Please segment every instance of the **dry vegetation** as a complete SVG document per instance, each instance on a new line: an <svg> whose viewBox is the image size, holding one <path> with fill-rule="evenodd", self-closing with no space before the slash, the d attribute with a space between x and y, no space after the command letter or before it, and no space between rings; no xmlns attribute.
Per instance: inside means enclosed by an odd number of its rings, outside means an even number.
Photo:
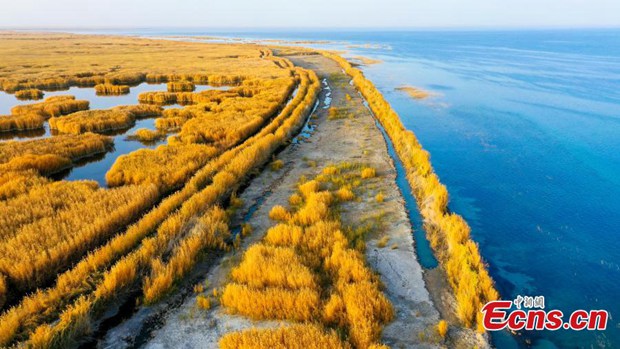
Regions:
<svg viewBox="0 0 620 349"><path fill-rule="evenodd" d="M23 100L37 100L42 99L44 95L43 91L42 91L38 89L28 89L24 90L20 90L15 93L15 97L18 99Z"/></svg>
<svg viewBox="0 0 620 349"><path fill-rule="evenodd" d="M12 92L29 88L52 89L101 84L132 85L142 82L190 81L196 84L224 84L236 86L229 91L206 94L208 101L196 101L178 113L188 117L180 123L181 130L164 145L152 151L139 151L120 158L108 174L108 180L120 187L105 190L90 182L52 182L39 176L35 169L48 174L59 167L40 164L46 159L70 162L96 149L85 145L98 141L109 145L109 138L95 134L62 135L40 140L0 144L0 183L0 197L7 210L16 214L6 215L6 239L0 247L7 256L0 265L0 300L8 299L0 319L0 346L64 347L82 338L96 328L98 319L119 299L142 290L142 302L151 303L166 295L203 255L212 249L230 249L227 216L221 206L250 175L270 161L275 150L287 144L303 125L316 100L321 84L313 71L293 67L287 60L270 56L270 51L250 45L209 45L124 38L92 37L68 35L0 35L0 60L12 70L11 75L0 71L0 84L4 90ZM55 125L71 125L70 132L107 129L116 123L108 120L109 111L77 113L52 120ZM114 112L132 114L134 118L152 116L159 106L115 107ZM45 118L60 115L41 107L28 107ZM37 236L32 232L43 227L50 233ZM284 105L296 86L297 94ZM38 247L33 251L24 251L26 245ZM160 117L165 120L172 116L171 112ZM63 59L72 56L70 65ZM29 295L22 290L34 290Z"/></svg>
<svg viewBox="0 0 620 349"><path fill-rule="evenodd" d="M351 232L342 228L336 206L352 198L348 195L342 195L343 186L352 195L352 188L362 185L361 167L345 163L338 166L329 167L313 180L300 182L297 192L289 200L296 203L290 210L278 205L273 207L269 217L280 222L268 230L263 240L246 251L242 261L231 273L232 282L225 287L220 299L221 303L233 313L241 314L255 320L267 319L288 320L302 323L279 328L258 330L254 329L226 334L220 341L220 345L225 348L243 345L254 347L317 347L321 346L367 348L377 345L383 325L392 319L393 311L389 302L380 289L378 278L366 265L360 248Z"/></svg>
<svg viewBox="0 0 620 349"><path fill-rule="evenodd" d="M98 84L94 86L97 95L119 95L128 94L130 91L130 87L127 85L115 85L107 83L103 83L105 84ZM20 92L19 90L16 94Z"/></svg>
<svg viewBox="0 0 620 349"><path fill-rule="evenodd" d="M134 134L128 136L128 139L134 139L144 143L153 143L162 139L166 136L165 132L162 132L158 130L151 130L142 128L135 131Z"/></svg>
<svg viewBox="0 0 620 349"><path fill-rule="evenodd" d="M268 51L253 45L204 44L187 42L147 40L127 37L101 36L90 36L67 34L32 34L0 33L0 60L4 68L0 73L0 89L10 93L25 89L56 90L66 89L72 86L93 87L98 84L129 85L136 85L143 82L159 83L184 80L197 84L222 85L236 85L248 77L263 79L270 79L277 76L284 76L289 72L284 69L274 69L273 61L256 59Z"/></svg>
<svg viewBox="0 0 620 349"><path fill-rule="evenodd" d="M299 324L268 330L262 330L254 329L239 333L233 333L226 336L220 341L220 348L225 349L252 348L297 349L318 348L323 348L342 349L351 347L342 342L335 331L326 330L317 325L299 325Z"/></svg>
<svg viewBox="0 0 620 349"><path fill-rule="evenodd" d="M20 105L13 107L11 110L12 115L31 115L29 114L39 115L47 119L51 117L66 115L77 111L89 109L89 102L85 100L76 100L74 96L68 95L63 95L61 96L53 96L47 98L42 102L32 104Z"/></svg>
<svg viewBox="0 0 620 349"><path fill-rule="evenodd" d="M89 110L77 112L61 117L52 117L49 121L50 128L59 132L77 134L88 132L103 132L129 128L134 125L136 119L143 117L153 117L161 114L161 108L156 106L139 105L137 106L124 106L103 110Z"/></svg>
<svg viewBox="0 0 620 349"><path fill-rule="evenodd" d="M92 248L105 241L120 229L135 219L145 209L151 206L159 196L155 186L128 186L112 190L100 189L95 181L75 182L60 181L47 183L29 188L28 192L0 202L0 209L4 214L0 220L0 273L5 276L14 296L46 284L73 262Z"/></svg>
<svg viewBox="0 0 620 349"><path fill-rule="evenodd" d="M55 96L48 98L42 102L38 103L16 106L12 108L11 115L0 116L0 132L6 132L30 130L43 128L45 120L51 117L64 115L78 111L88 109L89 105L89 101L77 100L72 96ZM35 93L31 91L42 91L36 90L23 90L29 93Z"/></svg>
<svg viewBox="0 0 620 349"><path fill-rule="evenodd" d="M440 182L431 165L429 153L424 150L412 132L405 129L398 115L371 82L361 72L340 56L324 51L324 55L338 62L348 75L352 77L355 85L367 101L371 109L384 128L394 144L395 149L405 168L412 191L417 200L420 211L424 219L424 226L431 244L447 275L457 300L457 315L466 326L471 327L478 325L478 331L484 331L481 325L481 309L483 305L499 296L478 250L477 244L471 240L469 226L462 217L448 211L448 193L446 187Z"/></svg>
<svg viewBox="0 0 620 349"><path fill-rule="evenodd" d="M23 131L29 130L40 129L44 127L45 118L39 115L35 114L27 114L25 115L0 115L0 132L4 132Z"/></svg>
<svg viewBox="0 0 620 349"><path fill-rule="evenodd" d="M229 91L205 91L201 93L164 93L178 96L186 94L197 96L197 104L181 109L173 109L165 110L162 117L156 120L156 126L161 130L181 127L180 131L177 135L170 137L168 143L152 150L145 149L118 158L106 176L107 183L111 186L146 183L156 183L165 190L171 190L179 186L197 170L215 156L238 144L259 130L275 115L293 90L295 78L280 78L264 82L255 80L244 81L241 86Z"/></svg>
<svg viewBox="0 0 620 349"><path fill-rule="evenodd" d="M167 83L167 90L170 92L193 92L195 89L195 85L190 81L172 81Z"/></svg>
<svg viewBox="0 0 620 349"><path fill-rule="evenodd" d="M74 165L74 161L100 153L106 152L112 145L112 139L108 137L90 133L78 136L72 135L63 135L47 138L28 141L9 141L0 143L0 170L5 171L13 171L33 169L38 171L42 174L49 174L58 172Z"/></svg>

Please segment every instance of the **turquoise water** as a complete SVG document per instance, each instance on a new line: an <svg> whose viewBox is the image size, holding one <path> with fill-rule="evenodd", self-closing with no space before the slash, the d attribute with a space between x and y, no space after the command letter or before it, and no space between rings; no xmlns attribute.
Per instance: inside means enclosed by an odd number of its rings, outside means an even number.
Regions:
<svg viewBox="0 0 620 349"><path fill-rule="evenodd" d="M525 334L534 347L620 347L620 241L620 30L465 32L432 31L422 32L233 32L152 30L133 33L156 36L165 34L214 35L255 39L332 40L334 45L320 45L349 50L349 56L361 55L381 59L384 63L363 67L364 72L378 86L402 117L404 124L415 132L426 149L431 152L434 167L451 194L450 208L466 218L504 298L512 299L518 295L545 295L547 308L558 308L567 313L577 309L608 309L612 317L605 332L542 331ZM407 84L433 91L437 96L424 101L413 100L394 88ZM508 343L496 337L497 347L508 347Z"/></svg>
<svg viewBox="0 0 620 349"><path fill-rule="evenodd" d="M393 48L371 56L383 59L386 63L365 68L369 78L375 82L400 114L406 126L414 131L426 149L430 151L435 168L451 194L450 208L466 217L503 297L511 300L517 295L545 295L547 308L558 308L567 313L577 309L608 309L612 316L606 332L579 332L565 331L528 333L535 347L620 347L619 319L620 303L616 296L620 293L620 211L620 75L620 40L617 31L566 32L440 33L400 34L379 42ZM393 89L403 84L409 84L433 91L441 95L420 103Z"/></svg>

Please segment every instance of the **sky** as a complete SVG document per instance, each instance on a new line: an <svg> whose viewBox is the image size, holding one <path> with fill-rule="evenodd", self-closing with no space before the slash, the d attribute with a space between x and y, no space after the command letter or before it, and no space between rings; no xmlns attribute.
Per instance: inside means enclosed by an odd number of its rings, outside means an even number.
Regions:
<svg viewBox="0 0 620 349"><path fill-rule="evenodd" d="M433 28L502 28L506 27L529 28L552 27L620 27L620 0L373 0L306 0L302 2L290 0L98 0L0 0L0 28L93 28L195 27L206 28Z"/></svg>

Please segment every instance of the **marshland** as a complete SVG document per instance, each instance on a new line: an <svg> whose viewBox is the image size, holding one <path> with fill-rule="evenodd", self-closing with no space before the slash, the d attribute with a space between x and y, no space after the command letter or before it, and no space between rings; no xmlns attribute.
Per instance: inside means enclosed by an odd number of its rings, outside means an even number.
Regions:
<svg viewBox="0 0 620 349"><path fill-rule="evenodd" d="M495 266L486 262L478 240L466 206L453 204L451 194L433 165L431 154L413 131L400 103L422 103L429 108L441 110L444 90L434 83L412 88L414 81L386 84L377 74L386 59L326 50L326 42L271 42L267 40L217 43L175 38L168 40L106 35L50 34L0 32L0 200L2 228L0 232L0 346L46 347L221 347L225 348L316 347L369 348L397 347L450 348L490 347L492 341L481 325L480 307L507 291L493 280ZM378 49L360 44L364 52Z"/></svg>
<svg viewBox="0 0 620 349"><path fill-rule="evenodd" d="M67 347L108 343L115 333L137 328L130 340L112 346L155 343L168 333L176 339L175 328L209 319L232 330L199 331L212 345L270 347L278 343L290 347L325 345L364 348L412 344L433 347L451 345L488 345L474 310L497 295L463 219L446 211L447 193L433 173L428 156L412 134L404 132L396 115L360 71L336 54L322 51L275 49L259 45L211 44L106 36L1 33L2 67L0 78L2 101L7 114L0 117L4 139L0 144L2 227L0 246L0 346ZM392 224L406 215L385 141L395 145L428 226L427 233L445 271L453 314L440 314L424 285L423 271L416 259L410 224ZM453 278L465 268L480 282ZM364 134L364 140L346 139L345 133ZM179 322L176 315L189 310L193 315ZM447 253L446 244L456 244L460 252ZM402 276L408 280L404 286L393 282ZM388 136L384 139L377 125L381 124ZM397 333L405 328L409 334L405 339ZM149 319L157 319L158 326L149 326Z"/></svg>

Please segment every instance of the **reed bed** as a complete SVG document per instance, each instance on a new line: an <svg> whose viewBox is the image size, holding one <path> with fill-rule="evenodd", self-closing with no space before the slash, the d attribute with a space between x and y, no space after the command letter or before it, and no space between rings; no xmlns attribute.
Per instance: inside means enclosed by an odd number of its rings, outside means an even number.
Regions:
<svg viewBox="0 0 620 349"><path fill-rule="evenodd" d="M113 143L112 138L91 133L87 133L82 135L62 135L49 138L26 141L9 141L0 143L0 169L3 171L12 171L32 169L36 170L42 174L49 174L54 173L72 166L74 161L100 153L108 151L111 147Z"/></svg>
<svg viewBox="0 0 620 349"><path fill-rule="evenodd" d="M168 92L192 92L195 90L195 86L192 82L188 81L172 81L167 83L167 88Z"/></svg>
<svg viewBox="0 0 620 349"><path fill-rule="evenodd" d="M134 134L128 136L128 139L137 140L141 142L146 144L153 143L162 139L165 138L166 134L158 130L152 130L143 128L135 131Z"/></svg>
<svg viewBox="0 0 620 349"><path fill-rule="evenodd" d="M65 96L54 96L46 98L43 102L16 106L11 109L11 113L14 115L28 115L30 114L39 115L47 119L51 117L66 115L72 113L83 110L87 110L89 107L89 102L85 100L76 100L74 96L67 95Z"/></svg>
<svg viewBox="0 0 620 349"><path fill-rule="evenodd" d="M199 170L181 189L168 196L154 209L123 232L117 235L106 244L91 253L71 269L59 275L54 285L24 298L20 303L0 316L0 346L24 341L33 346L63 346L88 332L103 310L125 290L140 287L146 275L152 280L160 279L159 273L165 271L166 278L180 279L186 271L186 267L176 268L183 259L186 249L180 248L191 236L186 229L196 218L204 215L219 202L223 202L238 185L257 168L269 160L276 149L282 146L302 127L306 116L314 106L320 86L319 80L313 73L297 68L296 72L300 77L299 92L287 106L261 130L238 146L227 151L216 157ZM158 286L155 299L167 291ZM153 260L160 260L159 265L153 268ZM85 278L92 281L84 284ZM163 285L175 285L167 282Z"/></svg>
<svg viewBox="0 0 620 349"><path fill-rule="evenodd" d="M164 105L179 104L181 105L204 104L213 102L218 104L227 98L239 97L239 94L232 90L228 91L214 90L205 90L207 91L195 92L143 92L138 95L138 102L146 104Z"/></svg>
<svg viewBox="0 0 620 349"><path fill-rule="evenodd" d="M105 84L98 84L94 86L97 95L120 95L129 94L130 92L130 87L127 85L115 85L107 83L103 83Z"/></svg>
<svg viewBox="0 0 620 349"><path fill-rule="evenodd" d="M27 192L33 188L45 183L48 181L46 178L42 177L34 170L23 170L18 171L2 171L0 174L0 200L5 200Z"/></svg>
<svg viewBox="0 0 620 349"><path fill-rule="evenodd" d="M42 99L44 95L43 91L42 91L38 89L27 89L25 90L20 90L15 92L15 97L20 100L38 100Z"/></svg>
<svg viewBox="0 0 620 349"><path fill-rule="evenodd" d="M172 255L165 263L161 258L156 259L151 262L151 275L145 278L143 287L144 299L145 303L152 303L162 298L172 287L174 282L179 280L183 276L190 271L200 254L207 248L226 250L227 246L226 242L231 236L228 225L228 217L226 212L222 209L216 206L209 209L200 217L194 222L188 237L184 239L171 251Z"/></svg>
<svg viewBox="0 0 620 349"><path fill-rule="evenodd" d="M355 244L341 229L336 206L340 201L335 199L339 191L337 183L342 181L362 183L358 165L345 163L336 167L337 173L329 170L312 180L300 183L294 201L301 201L289 210L281 206L273 206L279 214L272 215L279 223L268 230L263 241L247 250L240 265L231 271L231 282L225 288L219 301L231 312L249 317L254 320L270 319L300 322L305 324L287 326L280 329L247 330L225 334L219 342L222 347L238 343L256 343L277 336L278 341L301 343L314 347L322 341L329 328L336 328L339 333L344 333L345 342L338 344L358 348L370 348L378 345L382 327L393 318L393 309L384 294L380 291L378 279L366 265L362 253L355 248ZM299 342L300 338L309 338L312 334L317 335L316 342L310 340Z"/></svg>
<svg viewBox="0 0 620 349"><path fill-rule="evenodd" d="M254 348L282 348L293 349L324 348L343 349L350 348L350 346L342 342L336 332L332 330L327 330L318 325L304 324L297 324L289 326L282 326L277 328L264 330L254 329L248 330L241 333L237 333L228 334L220 340L219 344L221 349Z"/></svg>
<svg viewBox="0 0 620 349"><path fill-rule="evenodd" d="M116 187L129 184L153 183L159 186L164 191L169 191L183 184L200 168L204 166L207 162L220 152L217 148L205 144L169 145L159 145L156 149L140 149L129 154L119 156L106 175L106 181L109 187Z"/></svg>
<svg viewBox="0 0 620 349"><path fill-rule="evenodd" d="M39 129L44 128L45 118L40 115L36 114L27 114L23 115L0 115L0 132L4 132L21 131Z"/></svg>
<svg viewBox="0 0 620 349"><path fill-rule="evenodd" d="M136 119L148 118L160 116L162 115L163 110L160 106L152 105L146 105L141 104L137 105L118 106L111 109L112 110L116 110L125 112L129 112Z"/></svg>
<svg viewBox="0 0 620 349"><path fill-rule="evenodd" d="M288 70L277 68L269 59L261 59L261 49L253 45L210 44L129 38L65 34L5 33L0 36L0 61L6 69L0 70L0 89L9 93L29 89L37 89L50 91L67 89L72 86L93 87L99 84L125 85L134 86L143 82L156 83L174 81L189 81L195 84L226 85L236 86L248 77L265 79L288 76Z"/></svg>
<svg viewBox="0 0 620 349"><path fill-rule="evenodd" d="M17 197L0 203L0 207L3 211L11 214L0 233L2 237L0 245L0 273L6 276L11 286L11 292L22 294L45 284L54 279L56 275L91 249L104 242L121 228L135 219L145 209L151 206L159 196L155 186L128 186L112 190L100 189L96 182L74 182L62 181L49 183Z"/></svg>
<svg viewBox="0 0 620 349"><path fill-rule="evenodd" d="M104 132L113 130L130 128L134 124L135 119L131 113L124 111L110 109L108 110L90 110L77 112L63 117L54 117L50 118L49 123L51 129L64 133L80 134L87 132Z"/></svg>
<svg viewBox="0 0 620 349"><path fill-rule="evenodd" d="M62 117L53 117L49 119L49 124L51 129L64 133L80 134L87 132L104 132L121 129L126 129L134 126L136 118L151 117L161 115L161 108L156 106L146 106L140 105L138 106L122 106L104 110L89 110L76 112Z"/></svg>
<svg viewBox="0 0 620 349"><path fill-rule="evenodd" d="M109 186L118 186L130 183L156 183L164 190L168 191L180 186L211 158L238 144L260 130L279 110L294 89L295 80L289 77L267 82L263 81L248 81L246 87L252 86L252 97L242 97L243 92L209 91L204 94L210 103L218 103L216 109L201 104L173 112L166 110L163 117L156 120L157 129L167 129L172 126L182 128L178 134L169 138L168 144L160 146L153 150L141 150L118 158L106 175L106 181ZM174 120L173 124L167 123L165 128L161 126L167 120Z"/></svg>
<svg viewBox="0 0 620 349"><path fill-rule="evenodd" d="M499 295L489 274L476 244L470 237L470 227L462 217L448 210L448 192L432 168L429 153L424 150L412 132L405 129L399 116L372 83L362 73L343 58L330 52L321 52L325 56L334 60L351 76L356 87L368 103L370 108L393 142L396 151L405 168L408 181L418 204L420 212L424 219L424 227L432 247L447 275L448 280L454 292L457 302L457 314L463 324L469 327L477 326L478 331L483 332L480 309L489 301L498 299Z"/></svg>

